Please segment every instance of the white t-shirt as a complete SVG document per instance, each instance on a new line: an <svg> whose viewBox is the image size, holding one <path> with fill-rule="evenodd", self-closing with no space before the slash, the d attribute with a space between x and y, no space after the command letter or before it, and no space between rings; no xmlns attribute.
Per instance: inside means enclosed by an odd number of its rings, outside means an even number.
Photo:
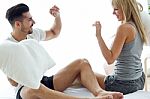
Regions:
<svg viewBox="0 0 150 99"><path fill-rule="evenodd" d="M46 32L40 29L36 28L35 30L34 28L32 34L27 35L27 39L34 39L38 41L41 41L46 39ZM19 42L17 41L13 38L11 34L10 34L8 38L6 39L14 42Z"/></svg>

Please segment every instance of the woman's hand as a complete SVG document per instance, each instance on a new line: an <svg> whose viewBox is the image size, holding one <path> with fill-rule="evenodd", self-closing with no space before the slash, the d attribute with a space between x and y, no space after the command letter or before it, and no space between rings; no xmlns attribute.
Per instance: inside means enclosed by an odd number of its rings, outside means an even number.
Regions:
<svg viewBox="0 0 150 99"><path fill-rule="evenodd" d="M92 25L96 27L96 37L102 36L101 35L101 26L100 21L97 21Z"/></svg>

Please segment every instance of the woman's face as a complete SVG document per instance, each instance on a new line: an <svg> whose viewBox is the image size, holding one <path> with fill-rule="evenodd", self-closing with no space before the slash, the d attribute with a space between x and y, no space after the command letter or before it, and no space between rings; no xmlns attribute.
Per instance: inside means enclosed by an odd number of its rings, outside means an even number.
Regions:
<svg viewBox="0 0 150 99"><path fill-rule="evenodd" d="M123 16L123 12L121 8L114 7L113 14L116 15L116 16L118 20L119 21L123 21L124 17Z"/></svg>

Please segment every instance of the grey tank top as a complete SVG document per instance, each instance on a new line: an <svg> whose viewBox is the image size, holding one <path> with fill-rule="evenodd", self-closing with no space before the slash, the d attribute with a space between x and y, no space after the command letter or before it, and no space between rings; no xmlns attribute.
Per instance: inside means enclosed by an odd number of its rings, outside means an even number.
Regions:
<svg viewBox="0 0 150 99"><path fill-rule="evenodd" d="M117 57L117 61L115 65L116 67L114 71L115 75L117 80L134 80L139 78L142 74L143 70L141 61L140 57L141 59L141 55L143 48L143 42L141 38L140 33L137 33L135 39L129 43L125 44L124 45L122 50L118 58Z"/></svg>

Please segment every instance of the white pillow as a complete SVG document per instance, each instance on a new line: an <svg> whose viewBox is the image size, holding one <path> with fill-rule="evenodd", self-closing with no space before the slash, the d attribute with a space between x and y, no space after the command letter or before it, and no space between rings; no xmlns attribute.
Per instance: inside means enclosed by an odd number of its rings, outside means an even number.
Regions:
<svg viewBox="0 0 150 99"><path fill-rule="evenodd" d="M24 40L18 43L12 42L7 40L1 43L0 46L0 68L6 75L20 84L34 89L38 89L40 85L40 82L45 72L53 66L55 65L55 63L51 58L49 55L41 45L35 40L31 39L26 39L28 40Z"/></svg>
<svg viewBox="0 0 150 99"><path fill-rule="evenodd" d="M149 16L148 12L143 11L139 14L141 14L141 18L145 28L146 33L148 40L148 46L150 46L150 14Z"/></svg>

